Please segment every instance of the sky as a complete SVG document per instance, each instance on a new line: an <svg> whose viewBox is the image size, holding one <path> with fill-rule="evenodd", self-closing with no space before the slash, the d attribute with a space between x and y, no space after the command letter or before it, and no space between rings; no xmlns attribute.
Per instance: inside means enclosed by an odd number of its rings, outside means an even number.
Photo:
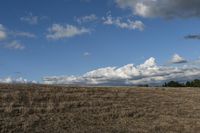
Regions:
<svg viewBox="0 0 200 133"><path fill-rule="evenodd" d="M19 0L15 1L11 0L0 0L0 82L7 83L32 83L63 84L116 85L153 84L160 84L170 80L185 81L200 78L200 51L200 44L199 46L200 37L199 30L200 4L200 0Z"/></svg>

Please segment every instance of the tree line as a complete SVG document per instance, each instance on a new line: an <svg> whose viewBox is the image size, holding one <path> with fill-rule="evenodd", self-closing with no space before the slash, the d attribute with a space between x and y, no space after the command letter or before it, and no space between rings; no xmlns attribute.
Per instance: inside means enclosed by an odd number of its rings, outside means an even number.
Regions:
<svg viewBox="0 0 200 133"><path fill-rule="evenodd" d="M198 79L196 79L192 81L188 81L185 83L180 83L176 81L165 82L163 85L163 87L200 87L200 80Z"/></svg>

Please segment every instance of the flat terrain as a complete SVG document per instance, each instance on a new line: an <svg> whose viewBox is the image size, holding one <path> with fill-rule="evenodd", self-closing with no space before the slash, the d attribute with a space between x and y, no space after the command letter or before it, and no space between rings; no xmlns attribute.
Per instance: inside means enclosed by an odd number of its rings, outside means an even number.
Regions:
<svg viewBox="0 0 200 133"><path fill-rule="evenodd" d="M163 133L167 132L174 133L172 132L185 133L195 133L200 131L200 88L127 88L102 88L64 87L37 85L0 85L0 132L25 132L29 133L34 132L40 132L55 133L59 132L74 133L101 133L105 132L122 133L127 132L140 133Z"/></svg>

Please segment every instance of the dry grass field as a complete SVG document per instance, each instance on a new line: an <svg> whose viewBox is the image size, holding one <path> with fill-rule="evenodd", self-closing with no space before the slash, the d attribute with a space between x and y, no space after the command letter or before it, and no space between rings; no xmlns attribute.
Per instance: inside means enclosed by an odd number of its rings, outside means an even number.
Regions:
<svg viewBox="0 0 200 133"><path fill-rule="evenodd" d="M39 85L0 85L0 132L4 133L15 132L25 132L29 133L33 132L50 133L108 133L127 133L131 132L136 133L165 133L169 132L172 133L176 132L181 133L193 133L200 132L200 89L198 88L127 88L119 87L121 88L105 88L101 87L97 88L93 87L88 88L80 87L63 87Z"/></svg>

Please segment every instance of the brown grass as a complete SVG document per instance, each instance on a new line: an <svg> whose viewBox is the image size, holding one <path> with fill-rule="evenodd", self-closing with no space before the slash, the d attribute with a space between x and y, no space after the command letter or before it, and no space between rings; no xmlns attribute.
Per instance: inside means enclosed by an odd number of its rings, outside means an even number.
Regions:
<svg viewBox="0 0 200 133"><path fill-rule="evenodd" d="M100 88L63 87L39 85L0 85L0 132L29 132L27 133L36 132L40 132L55 133L59 132L76 133L101 133L105 132L122 133L127 132L140 133L165 133L169 132L171 133L175 132L186 133L195 133L200 131L200 89L188 88L180 88L176 89L172 88L107 88L100 87Z"/></svg>

